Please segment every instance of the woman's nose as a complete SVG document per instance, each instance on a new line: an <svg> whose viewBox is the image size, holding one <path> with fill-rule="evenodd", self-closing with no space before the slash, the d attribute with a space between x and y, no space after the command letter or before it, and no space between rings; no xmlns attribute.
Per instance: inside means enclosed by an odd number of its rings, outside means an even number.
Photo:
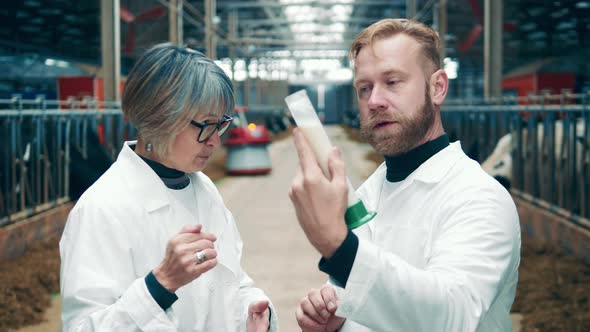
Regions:
<svg viewBox="0 0 590 332"><path fill-rule="evenodd" d="M214 133L205 141L205 144L211 146L216 147L220 145L221 141L221 139L217 131Z"/></svg>

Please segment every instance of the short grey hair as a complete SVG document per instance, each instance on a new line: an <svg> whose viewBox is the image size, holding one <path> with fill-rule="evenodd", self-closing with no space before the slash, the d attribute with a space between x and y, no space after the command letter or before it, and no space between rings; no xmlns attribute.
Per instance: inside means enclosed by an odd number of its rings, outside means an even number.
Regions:
<svg viewBox="0 0 590 332"><path fill-rule="evenodd" d="M127 77L122 99L122 110L125 116L136 128L140 137L147 143L152 143L155 154L164 158L169 152L172 144L177 134L187 126L195 115L201 113L211 113L219 116L232 113L234 108L234 94L232 82L222 69L211 60L201 53L192 49L167 43L153 46L140 56Z"/></svg>

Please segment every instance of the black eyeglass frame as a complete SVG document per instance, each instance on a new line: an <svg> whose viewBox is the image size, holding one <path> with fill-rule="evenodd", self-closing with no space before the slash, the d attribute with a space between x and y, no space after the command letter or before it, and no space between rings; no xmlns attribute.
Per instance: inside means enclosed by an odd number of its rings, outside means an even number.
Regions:
<svg viewBox="0 0 590 332"><path fill-rule="evenodd" d="M199 133L197 137L197 142L201 143L205 142L217 131L219 136L223 135L231 125L233 119L230 115L224 114L222 118L217 122L207 123L203 123L192 120L191 119L190 124L200 129ZM205 129L210 126L215 126L215 130L211 131L206 137L202 138L201 136ZM225 126L222 126L227 123L229 123Z"/></svg>

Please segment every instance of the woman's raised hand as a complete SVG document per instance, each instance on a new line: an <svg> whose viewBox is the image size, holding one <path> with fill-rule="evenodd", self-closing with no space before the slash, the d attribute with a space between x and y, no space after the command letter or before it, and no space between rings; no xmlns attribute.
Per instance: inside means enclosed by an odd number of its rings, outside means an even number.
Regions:
<svg viewBox="0 0 590 332"><path fill-rule="evenodd" d="M217 263L217 253L213 246L216 239L214 234L202 232L202 225L186 226L177 234L169 240L166 251L166 255L158 267L153 270L154 275L160 284L169 291L173 293L179 288L198 278L202 274L212 269Z"/></svg>

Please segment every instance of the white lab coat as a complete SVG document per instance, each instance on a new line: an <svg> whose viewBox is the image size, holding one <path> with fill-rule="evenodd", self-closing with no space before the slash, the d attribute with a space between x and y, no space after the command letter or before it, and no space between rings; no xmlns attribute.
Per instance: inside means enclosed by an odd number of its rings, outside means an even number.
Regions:
<svg viewBox="0 0 590 332"><path fill-rule="evenodd" d="M61 267L62 322L64 331L246 331L247 308L251 302L268 299L261 290L253 287L253 282L241 268L242 242L232 215L225 206L215 186L207 176L199 172L189 175L195 188L198 216L195 220L182 203L174 200L159 177L129 146L136 142L126 142L116 161L104 175L82 195L70 214L60 242ZM203 224L203 230L217 235L218 265L195 280L177 290L178 299L165 313L150 294L143 278L163 260L169 239L179 232L183 225ZM272 309L271 331L278 331L277 311Z"/></svg>
<svg viewBox="0 0 590 332"><path fill-rule="evenodd" d="M345 289L337 287L340 302L336 315L348 318L341 331L356 331L410 332L429 331L470 332L511 331L510 309L515 296L520 258L520 229L517 211L509 193L498 183L484 172L478 164L466 156L457 142L445 148L425 162L386 197L381 197L386 171L385 164L381 165L357 191L367 208L378 213L374 220L354 231L359 238L358 251Z"/></svg>

